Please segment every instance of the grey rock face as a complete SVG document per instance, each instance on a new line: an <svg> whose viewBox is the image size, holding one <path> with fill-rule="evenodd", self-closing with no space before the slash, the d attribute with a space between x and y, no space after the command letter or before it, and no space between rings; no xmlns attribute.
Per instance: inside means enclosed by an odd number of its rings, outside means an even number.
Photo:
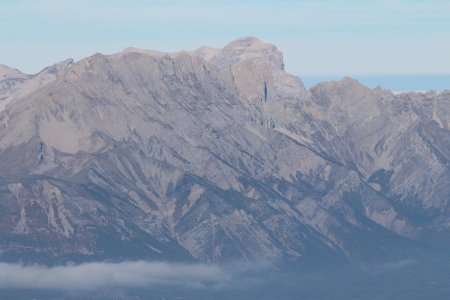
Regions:
<svg viewBox="0 0 450 300"><path fill-rule="evenodd" d="M24 74L17 70L8 67L0 64L0 105L4 106L4 101L9 95L14 88L19 85L28 78L28 75Z"/></svg>
<svg viewBox="0 0 450 300"><path fill-rule="evenodd" d="M450 92L396 95L380 88L372 90L349 78L320 84L309 90L305 89L301 80L285 72L281 51L254 38L241 38L220 49L202 47L196 51L167 54L130 48L120 53L108 56L97 54L75 63L69 60L48 68L36 75L22 78L16 89L8 94L0 115L0 250L2 259L31 258L71 259L118 258L196 259L204 261L267 257L288 260L313 256L362 261L401 252L414 243L440 243L434 237L446 231L450 223L447 203L450 196L450 134Z"/></svg>

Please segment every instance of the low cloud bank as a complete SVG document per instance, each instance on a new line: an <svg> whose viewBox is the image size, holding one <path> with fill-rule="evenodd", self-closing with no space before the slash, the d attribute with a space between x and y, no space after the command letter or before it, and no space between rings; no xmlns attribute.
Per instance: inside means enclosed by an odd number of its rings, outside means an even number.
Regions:
<svg viewBox="0 0 450 300"><path fill-rule="evenodd" d="M135 262L122 262L118 263L102 262L85 263L77 265L70 265L51 267L33 265L27 266L18 264L0 263L0 288L27 289L72 290L92 290L110 287L118 287L131 288L135 287L174 286L193 288L223 288L241 284L245 281L249 283L255 283L250 274L260 270L270 268L270 263L240 263L230 264L226 266L209 264L192 264L157 262L137 261Z"/></svg>

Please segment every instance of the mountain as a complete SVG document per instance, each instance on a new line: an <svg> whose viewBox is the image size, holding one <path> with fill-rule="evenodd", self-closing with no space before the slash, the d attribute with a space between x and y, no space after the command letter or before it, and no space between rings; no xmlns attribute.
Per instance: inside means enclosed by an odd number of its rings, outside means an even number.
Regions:
<svg viewBox="0 0 450 300"><path fill-rule="evenodd" d="M77 62L68 59L32 76L1 69L0 136L0 258L4 261L43 261L51 263L105 259L148 259L208 262L267 258L287 262L310 261L357 262L388 261L431 249L444 249L449 245L450 153L450 91L395 94L381 88L370 89L350 78L335 82L325 82L307 90L300 79L285 72L282 53L275 47L250 36L235 40L221 49L203 47L191 52L166 53L130 48L113 55L96 54Z"/></svg>
<svg viewBox="0 0 450 300"><path fill-rule="evenodd" d="M9 95L11 90L18 84L19 84L25 80L28 76L15 69L10 68L4 65L0 65L0 107L4 107L4 101Z"/></svg>
<svg viewBox="0 0 450 300"><path fill-rule="evenodd" d="M8 66L2 65L0 63L0 79L1 81L9 79L24 79L28 77L28 75L24 74L18 70L17 69L9 68Z"/></svg>

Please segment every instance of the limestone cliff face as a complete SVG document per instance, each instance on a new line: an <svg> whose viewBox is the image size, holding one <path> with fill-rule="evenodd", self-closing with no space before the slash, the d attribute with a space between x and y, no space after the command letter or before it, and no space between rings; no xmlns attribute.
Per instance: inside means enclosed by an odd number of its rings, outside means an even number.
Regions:
<svg viewBox="0 0 450 300"><path fill-rule="evenodd" d="M46 258L54 260L108 258L198 259L204 261L267 257L289 260L314 256L361 261L405 252L415 243L424 243L447 230L450 223L447 201L450 197L449 151L450 93L405 94L395 95L383 89L368 89L350 78L320 84L309 90L305 89L300 79L285 72L282 55L276 47L253 38L240 38L221 49L203 47L193 52L164 53L130 48L110 56L97 54L75 63L70 60L54 65L33 76L22 76L13 89L6 90L0 117L0 251L3 259Z"/></svg>

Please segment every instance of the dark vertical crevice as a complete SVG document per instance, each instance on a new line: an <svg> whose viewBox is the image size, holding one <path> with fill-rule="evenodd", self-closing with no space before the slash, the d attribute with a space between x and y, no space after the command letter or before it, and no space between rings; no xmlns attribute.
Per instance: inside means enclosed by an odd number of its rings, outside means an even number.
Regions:
<svg viewBox="0 0 450 300"><path fill-rule="evenodd" d="M264 101L267 102L267 96L268 92L267 88L267 84L268 83L264 82Z"/></svg>

